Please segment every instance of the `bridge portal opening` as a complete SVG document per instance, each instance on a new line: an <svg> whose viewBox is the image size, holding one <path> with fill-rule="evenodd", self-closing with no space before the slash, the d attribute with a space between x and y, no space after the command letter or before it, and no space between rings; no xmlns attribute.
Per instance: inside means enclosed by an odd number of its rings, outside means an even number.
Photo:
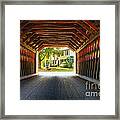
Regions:
<svg viewBox="0 0 120 120"><path fill-rule="evenodd" d="M70 49L71 48L65 47L44 47L43 49L39 51L38 56L38 71L39 73L52 72L57 72L57 73L61 72L65 72L70 73L68 72L75 73L76 71L75 67L76 65L76 61L75 52Z"/></svg>

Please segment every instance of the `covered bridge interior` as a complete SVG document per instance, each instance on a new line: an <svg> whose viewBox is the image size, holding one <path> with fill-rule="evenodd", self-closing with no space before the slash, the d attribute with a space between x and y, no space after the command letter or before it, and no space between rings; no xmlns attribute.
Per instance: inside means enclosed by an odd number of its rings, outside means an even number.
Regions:
<svg viewBox="0 0 120 120"><path fill-rule="evenodd" d="M28 75L36 74L38 71L38 67L37 63L38 55L39 51L46 47L67 47L71 49L73 51L75 51L76 57L76 74L77 74L82 77L85 77L89 79L94 79L99 81L100 79L100 21L98 20L20 20L20 64L21 62L20 70L20 74L21 78L25 76L30 76ZM25 65L28 64L27 66Z"/></svg>

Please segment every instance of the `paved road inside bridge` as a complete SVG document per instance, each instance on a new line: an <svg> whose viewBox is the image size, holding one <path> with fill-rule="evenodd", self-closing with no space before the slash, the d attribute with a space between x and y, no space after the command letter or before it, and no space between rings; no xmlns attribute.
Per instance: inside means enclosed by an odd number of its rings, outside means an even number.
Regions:
<svg viewBox="0 0 120 120"><path fill-rule="evenodd" d="M86 91L86 83L87 81L82 79L78 76L74 75L75 76L38 76L30 78L25 80L21 80L20 83L20 99L23 100L98 100L100 99L99 95L94 94L97 92L98 93L99 93L99 89L87 89ZM87 91L87 95L86 93ZM91 94L92 92L93 94Z"/></svg>

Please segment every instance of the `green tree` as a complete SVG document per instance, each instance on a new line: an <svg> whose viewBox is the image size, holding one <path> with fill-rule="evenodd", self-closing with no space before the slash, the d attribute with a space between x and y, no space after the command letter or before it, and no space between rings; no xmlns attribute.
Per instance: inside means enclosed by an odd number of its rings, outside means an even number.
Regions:
<svg viewBox="0 0 120 120"><path fill-rule="evenodd" d="M39 52L39 68L41 68L41 63L44 59L45 61L45 63L50 64L49 61L51 61L51 57L53 56L55 61L55 56L57 56L57 61L59 56L60 58L60 54L61 56L63 54L63 50L60 50L60 48L44 48L43 50ZM58 63L58 65L59 65L59 64Z"/></svg>
<svg viewBox="0 0 120 120"><path fill-rule="evenodd" d="M41 68L41 63L44 59L46 55L46 50L44 48L43 50L39 52L39 57L38 55L39 61L39 68Z"/></svg>
<svg viewBox="0 0 120 120"><path fill-rule="evenodd" d="M74 60L73 62L73 58L74 57L70 56L68 58L67 56L66 62L68 66L68 68L72 68L73 66Z"/></svg>
<svg viewBox="0 0 120 120"><path fill-rule="evenodd" d="M46 56L48 60L52 54L52 53L54 49L55 48L44 48L43 50L39 52L39 68L41 68L41 63L45 58Z"/></svg>

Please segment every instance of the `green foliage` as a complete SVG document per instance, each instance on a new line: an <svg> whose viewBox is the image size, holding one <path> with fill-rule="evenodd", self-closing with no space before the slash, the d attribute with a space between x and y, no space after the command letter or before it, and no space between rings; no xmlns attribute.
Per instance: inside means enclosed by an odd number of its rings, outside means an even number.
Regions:
<svg viewBox="0 0 120 120"><path fill-rule="evenodd" d="M44 60L47 55L48 57L49 58L52 53L54 49L55 48L46 48L42 50L39 54L39 59L40 61Z"/></svg>
<svg viewBox="0 0 120 120"><path fill-rule="evenodd" d="M73 56L68 56L70 57L67 57L66 61L62 62L62 65L61 63L60 67L67 68L73 68L73 62L74 64Z"/></svg>
<svg viewBox="0 0 120 120"><path fill-rule="evenodd" d="M51 58L53 56L55 60L55 56L58 57L62 56L63 54L63 50L62 50L58 48L44 48L39 54L39 64L40 62L39 66L41 69L41 65L42 66L46 67L44 66L50 64ZM73 56L68 56L67 59L65 57L66 61L63 62L60 66L60 67L65 68L72 68L73 66L74 59ZM55 65L58 66L58 65L54 64L53 65L55 68Z"/></svg>
<svg viewBox="0 0 120 120"><path fill-rule="evenodd" d="M56 48L46 48L42 50L39 54L39 59L40 61L44 60L47 55L48 59L51 55L55 56L56 55L59 57L62 53L63 51L58 48L54 49Z"/></svg>
<svg viewBox="0 0 120 120"><path fill-rule="evenodd" d="M68 66L68 68L72 68L73 66L74 61L73 60L73 56L69 56L68 58L67 56L66 62Z"/></svg>
<svg viewBox="0 0 120 120"><path fill-rule="evenodd" d="M46 54L46 53L43 49L39 54L39 60L41 61L45 58Z"/></svg>

